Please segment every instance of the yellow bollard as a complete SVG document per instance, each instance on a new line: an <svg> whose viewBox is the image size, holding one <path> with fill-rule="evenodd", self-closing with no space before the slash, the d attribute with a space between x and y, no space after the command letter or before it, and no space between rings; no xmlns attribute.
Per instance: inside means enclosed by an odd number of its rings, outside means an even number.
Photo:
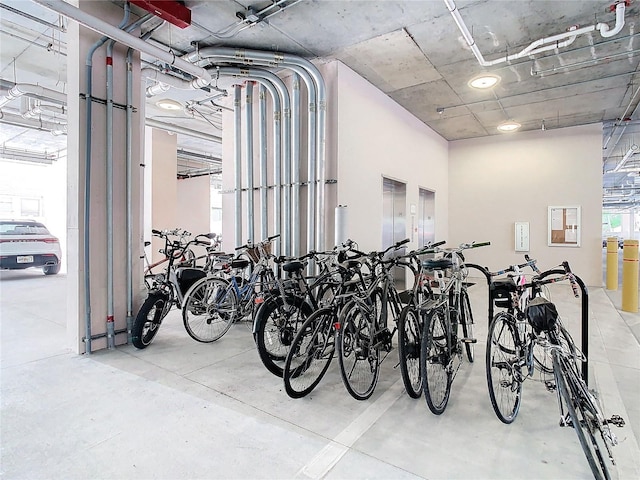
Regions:
<svg viewBox="0 0 640 480"><path fill-rule="evenodd" d="M623 246L623 264L622 287L622 310L628 312L638 312L638 297L639 293L638 288L639 262L639 240L625 240Z"/></svg>
<svg viewBox="0 0 640 480"><path fill-rule="evenodd" d="M606 290L618 290L618 241L617 237L609 237L607 240L606 272Z"/></svg>

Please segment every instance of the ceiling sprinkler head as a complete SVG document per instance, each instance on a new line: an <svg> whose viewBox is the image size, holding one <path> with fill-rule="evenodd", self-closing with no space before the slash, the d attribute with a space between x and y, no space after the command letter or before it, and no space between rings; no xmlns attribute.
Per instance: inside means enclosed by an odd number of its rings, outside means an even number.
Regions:
<svg viewBox="0 0 640 480"><path fill-rule="evenodd" d="M439 115L443 114L444 110L444 108L442 107L438 107L436 110L438 114L441 114Z"/></svg>

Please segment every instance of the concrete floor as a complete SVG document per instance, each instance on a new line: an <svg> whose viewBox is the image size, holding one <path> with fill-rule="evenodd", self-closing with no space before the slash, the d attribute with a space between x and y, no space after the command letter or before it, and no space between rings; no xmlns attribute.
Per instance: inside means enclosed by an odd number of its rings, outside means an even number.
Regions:
<svg viewBox="0 0 640 480"><path fill-rule="evenodd" d="M559 427L556 397L533 379L525 384L523 406L514 424L504 425L493 414L487 391L484 362L486 328L487 288L481 282L469 290L477 324L476 364L463 364L454 382L449 405L442 416L431 415L423 398L414 401L404 393L395 351L385 360L374 396L364 403L352 399L343 387L336 361L318 388L305 399L293 400L285 394L281 379L272 376L260 363L247 323L236 324L219 342L199 345L186 334L178 312L172 312L149 348L140 351L129 345L78 357L66 348L65 276L45 277L39 271L0 272L1 384L1 477L8 479L72 479L321 478L334 479L469 478L584 479L592 476L573 430ZM640 344L631 331L640 329L640 315L619 312L619 293L590 288L590 384L599 390L606 414L620 414L628 425L615 431L621 443L614 450L619 466L619 479L640 479ZM579 304L571 297L568 286L554 285L552 296L577 341L579 337Z"/></svg>

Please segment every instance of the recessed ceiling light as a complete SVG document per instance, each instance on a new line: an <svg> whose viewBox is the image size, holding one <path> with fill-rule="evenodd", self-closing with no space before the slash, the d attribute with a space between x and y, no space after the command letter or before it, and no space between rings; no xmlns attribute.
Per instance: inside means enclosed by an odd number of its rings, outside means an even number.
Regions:
<svg viewBox="0 0 640 480"><path fill-rule="evenodd" d="M497 127L497 129L501 132L512 132L518 130L521 126L522 125L512 120L507 120L509 121L504 122Z"/></svg>
<svg viewBox="0 0 640 480"><path fill-rule="evenodd" d="M499 83L501 79L498 75L490 74L482 74L471 79L468 83L470 87L478 89L488 89L493 87Z"/></svg>
<svg viewBox="0 0 640 480"><path fill-rule="evenodd" d="M162 99L155 103L157 107L167 110L171 110L173 111L180 110L183 108L182 104L175 100L171 99Z"/></svg>

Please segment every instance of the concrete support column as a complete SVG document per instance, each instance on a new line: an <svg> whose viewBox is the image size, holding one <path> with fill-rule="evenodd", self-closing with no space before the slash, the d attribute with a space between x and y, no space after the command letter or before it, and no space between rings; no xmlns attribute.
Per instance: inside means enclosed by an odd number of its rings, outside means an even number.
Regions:
<svg viewBox="0 0 640 480"><path fill-rule="evenodd" d="M67 328L71 348L78 353L86 352L87 319L91 329L91 352L106 347L107 287L106 239L107 235L106 214L107 191L105 154L106 148L106 111L104 101L106 94L106 61L104 48L97 49L92 62L92 105L90 166L89 224L85 225L86 138L87 134L86 115L87 53L93 44L100 39L100 35L71 21L68 27L67 37L68 117L69 121L68 148L67 256L68 261L67 296L68 315ZM125 134L126 114L124 106L126 102L126 47L116 44L113 57L114 85L113 160L114 272L114 324L116 332L116 345L126 342L126 226L126 169ZM83 1L76 2L80 8L115 25L122 21L123 8L109 2ZM132 138L133 166L141 164L141 125L144 121L139 90L134 87ZM140 169L133 168L133 239L141 239ZM133 285L141 284L141 270L139 256L134 254ZM139 56L134 54L134 83L139 84ZM85 295L87 266L90 301L87 306ZM89 243L89 265L85 265L84 252ZM89 241L85 243L85 233L88 229Z"/></svg>

